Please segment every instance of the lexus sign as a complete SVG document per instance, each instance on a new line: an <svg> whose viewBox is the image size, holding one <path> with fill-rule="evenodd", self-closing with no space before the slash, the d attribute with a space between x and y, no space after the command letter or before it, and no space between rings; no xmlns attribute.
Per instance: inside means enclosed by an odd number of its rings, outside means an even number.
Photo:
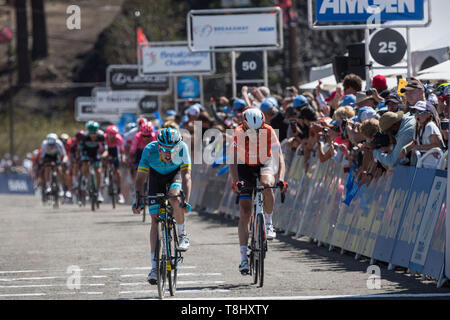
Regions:
<svg viewBox="0 0 450 320"><path fill-rule="evenodd" d="M108 88L112 90L144 90L156 93L167 94L170 90L169 76L162 74L139 75L137 65L110 65L107 69L106 79Z"/></svg>

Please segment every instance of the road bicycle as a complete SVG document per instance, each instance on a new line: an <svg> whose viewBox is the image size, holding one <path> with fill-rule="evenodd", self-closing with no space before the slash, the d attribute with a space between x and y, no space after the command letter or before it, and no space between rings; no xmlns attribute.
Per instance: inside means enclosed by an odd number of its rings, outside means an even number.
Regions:
<svg viewBox="0 0 450 320"><path fill-rule="evenodd" d="M259 181L257 177L255 187L245 187L241 182L237 186L239 191L251 192L252 196L253 209L250 218L250 241L248 255L249 259L250 275L252 274L253 284L258 284L259 287L263 287L264 281L264 261L268 248L268 244L266 235L265 220L263 209L263 196L262 192L266 189L272 189L283 188L283 182L279 182L274 186L264 186L258 185ZM285 199L285 194L281 192L281 202L283 203ZM239 194L236 201L237 203L239 200Z"/></svg>
<svg viewBox="0 0 450 320"><path fill-rule="evenodd" d="M50 191L48 194L45 189L43 195L44 195L43 200L44 203L51 201L54 209L60 208L59 207L59 186L57 174L57 166L55 162L51 162L46 164L46 166L49 166L51 171L50 176Z"/></svg>
<svg viewBox="0 0 450 320"><path fill-rule="evenodd" d="M116 208L116 204L118 200L118 187L115 181L115 176L114 163L115 159L111 157L107 157L108 164L108 168L107 173L108 181L107 185L108 195L109 195L111 199L112 207L114 209Z"/></svg>
<svg viewBox="0 0 450 320"><path fill-rule="evenodd" d="M95 174L94 167L91 163L89 166L88 187L88 191L89 199L91 203L91 210L94 211L99 208L100 202L99 204L98 197L98 193L99 191L97 187L96 175Z"/></svg>
<svg viewBox="0 0 450 320"><path fill-rule="evenodd" d="M182 262L183 258L181 253L178 249L178 237L176 227L176 221L173 215L173 209L169 203L169 199L174 198L181 198L180 206L185 207L186 205L184 193L181 190L178 195L174 195L159 193L152 195L142 195L136 194L136 205L144 204L145 206L159 204L160 206L160 211L158 219L155 259L157 263L157 282L159 299L163 299L166 293L166 286L167 284L171 296L174 296L176 291L178 264Z"/></svg>

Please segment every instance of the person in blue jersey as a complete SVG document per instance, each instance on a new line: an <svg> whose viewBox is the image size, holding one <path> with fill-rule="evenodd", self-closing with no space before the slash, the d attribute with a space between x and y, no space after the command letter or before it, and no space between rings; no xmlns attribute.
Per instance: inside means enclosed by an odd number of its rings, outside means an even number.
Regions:
<svg viewBox="0 0 450 320"><path fill-rule="evenodd" d="M150 180L148 194L165 193L168 188L169 194L178 195L182 189L185 195L186 208L181 208L179 198L174 198L170 199L170 203L173 209L173 214L177 223L177 231L179 238L178 250L185 251L189 249L189 239L186 232L184 214L190 211L189 201L191 189L191 160L187 145L182 141L181 136L178 130L171 128L165 128L160 130L157 136L157 140L149 144L144 148L140 162L138 166L135 187L136 192L140 194L144 194L144 188L148 175ZM159 204L149 204L149 212L152 218L150 234L150 241L152 269L147 278L148 282L153 285L157 283L157 264L154 259L155 255L157 231L157 214L159 214ZM143 205L135 201L132 206L133 212L138 215L143 208Z"/></svg>

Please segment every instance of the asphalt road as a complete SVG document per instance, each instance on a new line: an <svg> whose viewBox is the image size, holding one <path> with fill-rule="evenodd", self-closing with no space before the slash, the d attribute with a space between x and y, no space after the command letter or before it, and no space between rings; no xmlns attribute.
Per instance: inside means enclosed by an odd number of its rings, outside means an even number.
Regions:
<svg viewBox="0 0 450 320"><path fill-rule="evenodd" d="M56 210L41 204L38 197L0 195L0 299L157 299L157 289L146 282L150 264L148 235L150 227L149 219L143 224L141 217L132 214L128 205L120 206L114 211L109 204L102 205L99 211L94 212L74 205L66 205ZM407 274L402 270L388 271L385 265L381 265L381 280L379 289L368 289L368 260L355 260L352 254L341 254L339 250L329 252L327 248L320 247L304 238L297 239L280 235L269 243L269 250L266 260L265 283L263 289L252 285L250 276L243 276L237 271L240 260L237 233L237 222L216 214L192 212L187 216L187 230L192 244L180 268L176 296L168 299L287 299L370 298L376 297L441 299L450 297L450 289L446 287L438 289L435 281L426 280Z"/></svg>

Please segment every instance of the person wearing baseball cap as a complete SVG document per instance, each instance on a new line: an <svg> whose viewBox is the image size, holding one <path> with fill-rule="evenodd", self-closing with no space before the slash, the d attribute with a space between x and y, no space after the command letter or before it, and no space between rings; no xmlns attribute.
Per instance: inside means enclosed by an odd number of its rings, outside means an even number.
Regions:
<svg viewBox="0 0 450 320"><path fill-rule="evenodd" d="M289 121L285 117L283 113L279 111L273 100L269 98L263 99L259 109L263 112L265 118L265 122L273 128L273 129L278 130L279 138L278 136L280 142L284 140L287 136L287 134L289 127Z"/></svg>
<svg viewBox="0 0 450 320"><path fill-rule="evenodd" d="M384 165L390 167L394 167L400 163L400 154L404 147L410 143L414 139L416 124L415 117L406 115L401 111L395 113L389 111L384 113L379 120L379 124L382 131L389 136L390 140L395 142L392 152L388 154L376 149L373 143L371 145L373 152L374 159L377 160Z"/></svg>
<svg viewBox="0 0 450 320"><path fill-rule="evenodd" d="M387 97L384 102L387 107L388 111L395 112L399 111L399 105L402 104L402 100L400 96L396 93L395 92L391 92Z"/></svg>
<svg viewBox="0 0 450 320"><path fill-rule="evenodd" d="M407 104L409 107L413 106L419 101L426 101L425 96L425 91L424 87L420 81L420 80L413 78L412 78L405 87L400 90L401 93L405 94L406 100L407 100Z"/></svg>
<svg viewBox="0 0 450 320"><path fill-rule="evenodd" d="M341 101L339 105L340 107L345 106L353 106L356 102L356 96L352 94L348 94L344 96L342 101Z"/></svg>
<svg viewBox="0 0 450 320"><path fill-rule="evenodd" d="M376 89L379 94L388 88L387 83L386 77L382 75L376 75L372 80L372 87Z"/></svg>
<svg viewBox="0 0 450 320"><path fill-rule="evenodd" d="M304 107L308 105L308 101L306 97L302 95L297 95L297 96L293 98L293 104L294 108L299 108Z"/></svg>
<svg viewBox="0 0 450 320"><path fill-rule="evenodd" d="M233 111L235 111L237 113L243 112L241 111L247 106L246 102L242 99L235 99L233 102Z"/></svg>

